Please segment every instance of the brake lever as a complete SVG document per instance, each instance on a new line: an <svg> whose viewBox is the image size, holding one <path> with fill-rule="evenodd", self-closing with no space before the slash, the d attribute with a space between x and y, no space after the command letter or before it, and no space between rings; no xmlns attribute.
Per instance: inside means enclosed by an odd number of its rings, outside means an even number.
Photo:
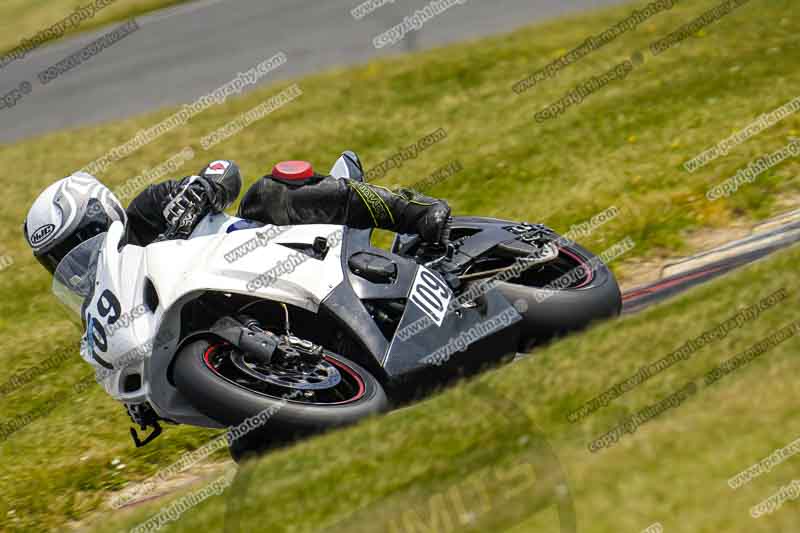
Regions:
<svg viewBox="0 0 800 533"><path fill-rule="evenodd" d="M427 268L432 268L445 261L452 259L455 253L455 246L451 243L447 243L445 250L442 256L423 265Z"/></svg>

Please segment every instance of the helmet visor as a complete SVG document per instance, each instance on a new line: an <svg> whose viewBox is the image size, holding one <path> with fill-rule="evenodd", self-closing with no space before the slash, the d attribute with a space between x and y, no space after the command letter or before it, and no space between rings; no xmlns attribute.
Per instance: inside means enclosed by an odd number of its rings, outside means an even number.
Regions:
<svg viewBox="0 0 800 533"><path fill-rule="evenodd" d="M97 268L98 256L103 246L107 233L101 233L81 243L68 252L58 264L54 271L52 292L65 307L80 318L84 301L93 294L93 289Z"/></svg>
<svg viewBox="0 0 800 533"><path fill-rule="evenodd" d="M88 202L85 215L81 220L78 226L65 237L61 238L54 244L34 254L35 258L53 275L57 267L61 261L71 250L87 240L107 231L112 222L97 199L92 199Z"/></svg>

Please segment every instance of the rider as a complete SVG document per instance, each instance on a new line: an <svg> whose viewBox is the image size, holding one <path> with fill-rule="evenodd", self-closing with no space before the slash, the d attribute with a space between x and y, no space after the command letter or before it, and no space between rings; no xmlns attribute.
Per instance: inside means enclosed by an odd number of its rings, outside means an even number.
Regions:
<svg viewBox="0 0 800 533"><path fill-rule="evenodd" d="M125 210L110 190L88 173L78 172L49 186L36 199L25 220L24 235L37 260L52 274L61 260L75 247L92 237L106 231L115 220L126 224L126 243L144 246L158 240L188 237L198 222L208 214L222 212L235 201L241 191L242 179L237 165L233 161L219 160L209 164L199 174L148 186ZM316 174L308 163L293 161L276 164L271 173L254 183L242 199L238 215L243 218L274 225L317 224L339 224L357 228L380 228L402 233L415 233L431 245L445 245L448 237L450 209L446 202L403 189L398 193L356 180ZM350 151L343 154L361 169L359 159Z"/></svg>

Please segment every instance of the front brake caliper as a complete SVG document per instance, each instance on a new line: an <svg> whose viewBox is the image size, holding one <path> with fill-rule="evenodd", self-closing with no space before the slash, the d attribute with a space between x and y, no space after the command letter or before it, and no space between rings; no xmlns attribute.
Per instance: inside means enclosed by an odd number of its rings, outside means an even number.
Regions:
<svg viewBox="0 0 800 533"><path fill-rule="evenodd" d="M222 317L213 325L209 331L237 347L250 357L260 364L267 365L271 362L272 356L279 344L279 340L276 335L253 325L248 327L238 320L231 317Z"/></svg>

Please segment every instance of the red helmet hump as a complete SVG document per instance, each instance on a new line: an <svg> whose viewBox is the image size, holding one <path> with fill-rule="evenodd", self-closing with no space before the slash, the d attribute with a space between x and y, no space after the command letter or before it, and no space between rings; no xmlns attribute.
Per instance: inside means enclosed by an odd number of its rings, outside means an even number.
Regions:
<svg viewBox="0 0 800 533"><path fill-rule="evenodd" d="M315 174L314 173L312 166L309 162L303 161L284 161L276 164L272 170L272 176L278 178L289 180L299 180L311 177Z"/></svg>

